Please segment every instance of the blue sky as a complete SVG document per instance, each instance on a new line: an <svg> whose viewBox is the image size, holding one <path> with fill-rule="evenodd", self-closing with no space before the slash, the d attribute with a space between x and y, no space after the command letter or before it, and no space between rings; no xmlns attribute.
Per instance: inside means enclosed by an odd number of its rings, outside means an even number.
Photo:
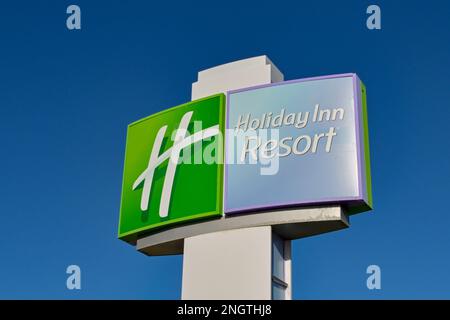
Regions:
<svg viewBox="0 0 450 320"><path fill-rule="evenodd" d="M351 218L351 229L295 241L293 245L293 286L295 299L332 298L388 299L397 298L450 298L450 253L449 210L447 204L450 177L448 128L450 92L447 88L450 65L449 18L450 3L444 1L420 2L376 1L382 12L382 30L372 31L365 28L367 1L157 1L56 1L3 1L0 5L0 97L1 169L0 298L55 298L59 299L100 298L179 299L181 290L182 257L146 257L116 238L126 129L127 124L158 111L190 100L190 86L199 70L248 57L267 54L289 79L339 73L356 72L367 85L374 199L375 210ZM70 32L65 25L67 5L74 3L82 8L82 30ZM76 264L82 268L82 291L66 290L66 266ZM366 288L366 267L372 264L380 265L382 273L382 290L371 291Z"/></svg>

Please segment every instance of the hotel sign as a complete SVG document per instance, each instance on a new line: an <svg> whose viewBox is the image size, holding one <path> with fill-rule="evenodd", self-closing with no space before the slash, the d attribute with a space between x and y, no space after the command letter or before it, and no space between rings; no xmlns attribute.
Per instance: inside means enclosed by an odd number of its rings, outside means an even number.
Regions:
<svg viewBox="0 0 450 320"><path fill-rule="evenodd" d="M296 80L238 90L201 99L157 113L129 125L126 146L119 228L119 238L133 243L138 236L159 231L180 224L192 223L203 219L230 218L237 213L255 214L275 208L333 204L341 204L349 214L370 210L372 203L365 87L355 74L340 75Z"/></svg>

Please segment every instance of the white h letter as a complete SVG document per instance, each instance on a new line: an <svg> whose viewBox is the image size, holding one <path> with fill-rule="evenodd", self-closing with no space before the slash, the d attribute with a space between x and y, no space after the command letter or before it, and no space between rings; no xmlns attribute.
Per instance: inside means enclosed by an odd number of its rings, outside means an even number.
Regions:
<svg viewBox="0 0 450 320"><path fill-rule="evenodd" d="M219 134L219 124L186 137L188 126L193 113L191 110L182 117L179 127L175 133L174 142L173 146L162 154L158 155L166 132L167 126L161 127L158 132L149 158L148 166L140 175L133 184L132 189L134 190L144 181L141 199L140 209L147 212L153 177L155 169L165 160L169 159L168 165L164 181L161 197L159 214L161 218L168 216L170 201L176 169L180 155L181 150L186 147L197 142Z"/></svg>

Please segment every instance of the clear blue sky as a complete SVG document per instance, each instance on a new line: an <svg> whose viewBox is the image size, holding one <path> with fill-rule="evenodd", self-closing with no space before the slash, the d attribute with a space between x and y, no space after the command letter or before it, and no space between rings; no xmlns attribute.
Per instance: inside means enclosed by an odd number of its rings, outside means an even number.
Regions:
<svg viewBox="0 0 450 320"><path fill-rule="evenodd" d="M0 298L106 298L179 299L181 288L182 257L146 257L116 238L126 129L127 124L157 111L188 101L190 97L190 86L199 70L238 59L267 54L289 79L338 73L356 72L367 85L374 198L375 211L352 217L350 229L293 242L294 299L324 298L450 298L450 212L447 202L450 183L449 146L450 91L447 87L450 67L450 5L448 1L377 1L382 11L382 31L369 31L365 26L367 1L54 1L2 1L0 5L0 120L1 145L0 224ZM73 3L82 7L82 27L81 31L68 31L65 25L67 6ZM66 290L66 266L76 264L82 268L82 291ZM366 266L378 264L382 271L382 290L373 292L366 288Z"/></svg>

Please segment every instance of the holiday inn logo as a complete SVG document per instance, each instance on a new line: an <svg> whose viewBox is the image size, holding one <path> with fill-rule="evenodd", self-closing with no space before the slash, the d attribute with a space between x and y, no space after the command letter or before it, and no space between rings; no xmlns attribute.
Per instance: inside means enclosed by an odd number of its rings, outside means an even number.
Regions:
<svg viewBox="0 0 450 320"><path fill-rule="evenodd" d="M129 125L127 135L119 229L119 238L134 242L136 234L177 223L222 215L223 179L223 143L225 95L219 94L178 106L150 116Z"/></svg>
<svg viewBox="0 0 450 320"><path fill-rule="evenodd" d="M143 187L141 199L141 210L144 211L148 210L148 203L155 169L163 162L167 159L169 160L167 167L163 185L163 189L161 194L160 209L159 214L161 218L167 217L176 169L179 164L179 160L181 151L200 141L215 136L219 134L219 124L205 130L201 130L190 136L186 137L187 128L193 113L191 110L182 117L179 127L175 132L174 145L158 157L167 127L163 126L158 132L151 153L148 166L138 178L133 185L133 191L143 182Z"/></svg>

